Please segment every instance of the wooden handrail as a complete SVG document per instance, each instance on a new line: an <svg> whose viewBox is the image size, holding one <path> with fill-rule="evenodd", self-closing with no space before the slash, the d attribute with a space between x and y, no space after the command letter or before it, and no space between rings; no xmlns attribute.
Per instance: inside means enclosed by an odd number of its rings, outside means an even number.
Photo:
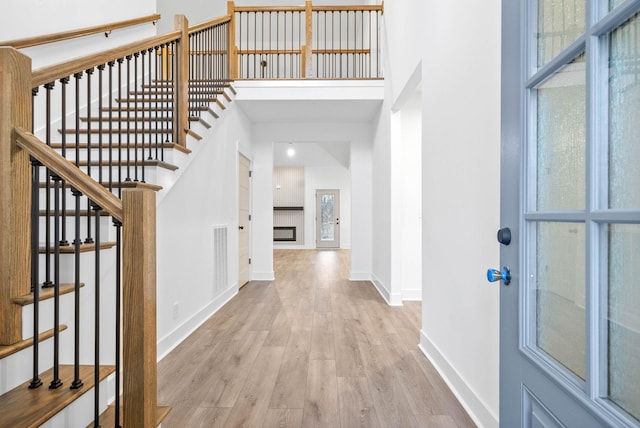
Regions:
<svg viewBox="0 0 640 428"><path fill-rule="evenodd" d="M188 33L191 34L198 32L198 31L230 22L232 18L230 15L228 15L212 20L204 22L194 25L190 27Z"/></svg>
<svg viewBox="0 0 640 428"><path fill-rule="evenodd" d="M305 12L306 9L305 6L236 6L234 10L237 12Z"/></svg>
<svg viewBox="0 0 640 428"><path fill-rule="evenodd" d="M145 39L141 41L132 43L95 54L89 55L34 71L32 77L32 87L35 88L47 83L53 82L57 80L71 75L77 72L86 70L126 56L147 49L160 45L178 40L182 34L178 31L174 31L166 34Z"/></svg>
<svg viewBox="0 0 640 428"><path fill-rule="evenodd" d="M108 33L113 30L138 25L149 22L157 22L161 17L160 13L147 16L117 22L89 27L51 34L0 42L0 46L10 46L19 49L67 40L100 33Z"/></svg>
<svg viewBox="0 0 640 428"><path fill-rule="evenodd" d="M31 133L21 128L15 128L15 132L17 136L17 144L34 158L73 187L89 198L99 206L106 212L117 219L123 222L123 213L122 202L114 195L62 156Z"/></svg>
<svg viewBox="0 0 640 428"><path fill-rule="evenodd" d="M235 6L235 12L303 12L306 10L305 6ZM384 11L384 4L379 5L342 5L312 6L312 11Z"/></svg>
<svg viewBox="0 0 640 428"><path fill-rule="evenodd" d="M340 5L318 6L313 6L312 9L314 12L321 11L327 12L338 11L384 11L384 4L379 5Z"/></svg>

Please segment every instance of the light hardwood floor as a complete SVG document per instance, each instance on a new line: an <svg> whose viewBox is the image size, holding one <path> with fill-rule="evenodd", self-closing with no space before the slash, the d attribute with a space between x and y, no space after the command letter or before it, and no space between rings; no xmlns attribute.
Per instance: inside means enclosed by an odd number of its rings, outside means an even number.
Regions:
<svg viewBox="0 0 640 428"><path fill-rule="evenodd" d="M350 251L278 250L274 252L276 280L272 282L250 282L224 307L159 363L159 403L173 407L162 428L187 427L344 427L471 427L475 426L433 367L417 348L421 318L420 302L407 302L401 307L389 307L370 283L348 281Z"/></svg>

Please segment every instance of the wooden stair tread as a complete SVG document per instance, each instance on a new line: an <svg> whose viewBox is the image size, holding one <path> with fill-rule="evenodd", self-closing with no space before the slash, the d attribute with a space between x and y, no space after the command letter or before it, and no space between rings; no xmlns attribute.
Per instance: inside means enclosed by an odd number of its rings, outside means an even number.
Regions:
<svg viewBox="0 0 640 428"><path fill-rule="evenodd" d="M119 166L126 167L128 163L131 166L155 166L173 171L177 170L179 168L177 166L158 160L138 160L136 163L134 159L132 159L127 163L126 159L123 159L119 162L115 160L112 162L112 166L117 167ZM98 161L91 161L91 166L101 166L106 167L110 166L109 161L104 161L101 163ZM87 166L87 161L85 160L79 162L79 166Z"/></svg>
<svg viewBox="0 0 640 428"><path fill-rule="evenodd" d="M108 107L103 107L101 111L105 112L114 111L112 112L126 111L133 111L162 112L173 111L173 107L157 106L152 107L150 106L131 106L127 107L119 106L115 106L110 108Z"/></svg>
<svg viewBox="0 0 640 428"><path fill-rule="evenodd" d="M121 117L115 116L110 117L108 116L94 116L90 117L81 117L79 121L86 122L90 121L95 122L134 122L138 121L147 122L171 122L173 117L161 117L139 116L125 116Z"/></svg>
<svg viewBox="0 0 640 428"><path fill-rule="evenodd" d="M90 214L90 215L94 216L95 215L93 211L81 210L80 211L80 215L81 217L85 217ZM64 211L65 216L69 217L73 217L75 215L75 211L73 210L68 210ZM101 211L99 216L106 217L110 217L111 215L105 211ZM40 210L39 212L39 216L46 216L46 210ZM50 214L51 216L53 211L51 211ZM62 216L62 211L61 214Z"/></svg>
<svg viewBox="0 0 640 428"><path fill-rule="evenodd" d="M25 306L33 303L34 300L33 293L29 293L21 296L16 297L12 299L13 303L17 304L21 306ZM40 301L53 298L54 296L54 288L42 288L39 293L39 297ZM59 289L59 294L62 295L71 293L75 291L75 284L60 284ZM84 287L85 283L80 283L80 288Z"/></svg>
<svg viewBox="0 0 640 428"><path fill-rule="evenodd" d="M33 337L32 337L10 345L0 345L0 359L5 358L13 354L28 348L33 345ZM54 336L54 331L55 330L52 329L39 333L38 337L38 341L41 342L50 338ZM59 331L63 331L67 329L67 325L63 324L59 326ZM2 399L4 396L3 394L0 398L0 415L2 415ZM2 417L0 417L0 426L2 426Z"/></svg>
<svg viewBox="0 0 640 428"><path fill-rule="evenodd" d="M91 128L90 130L86 128L78 129L67 129L63 130L58 128L58 133L61 134L65 131L67 135L81 134L79 135L94 134L172 134L174 129L165 128L155 129L143 128L113 128L111 129L103 127L102 129L96 128Z"/></svg>
<svg viewBox="0 0 640 428"><path fill-rule="evenodd" d="M60 378L63 382L63 386L54 390L48 389L47 380L52 378L53 369L48 370L41 375L44 384L36 389L28 389L29 381L8 392L0 397L0 428L12 428L19 427L23 428L38 427L54 416L74 401L93 388L94 384L94 366L80 366L80 376L84 384L81 388L72 391L69 387L73 379L73 366L62 365L59 372ZM115 371L114 366L100 366L99 371L99 377L101 381Z"/></svg>
<svg viewBox="0 0 640 428"><path fill-rule="evenodd" d="M115 426L115 406L110 405L105 412L102 413L99 418L99 426L104 427L111 427ZM171 407L167 406L157 406L156 413L156 426L160 425L169 413L171 411ZM122 406L120 412L120 421L122 424L123 420L122 415L123 411ZM93 428L93 421L86 428Z"/></svg>
<svg viewBox="0 0 640 428"><path fill-rule="evenodd" d="M156 185L156 184L138 181L123 181L121 182L113 180L111 184L112 188L143 188L158 191L162 190L162 186ZM103 187L107 188L110 186L108 181L104 181L100 183ZM67 210L64 215L72 214L70 215L75 215L75 211L71 210ZM39 188L46 188L46 182L39 182ZM46 214L42 209L39 214L42 216ZM81 216L86 216L86 211L84 211L84 215L81 211ZM53 215L53 208L50 213L50 215ZM100 213L103 215L109 216L109 214ZM50 185L50 188L53 189L53 185Z"/></svg>
<svg viewBox="0 0 640 428"><path fill-rule="evenodd" d="M75 250L75 246L72 244L67 246L60 246L60 254L73 254ZM80 249L80 253L86 252L95 251L95 244L81 244ZM113 248L117 244L114 242L100 242L100 248L101 250ZM41 254L46 252L45 247L39 247L39 253ZM50 251L53 255L54 247L52 244L51 246Z"/></svg>
<svg viewBox="0 0 640 428"><path fill-rule="evenodd" d="M173 87L159 87L154 89L149 87L149 90L143 91L130 91L128 95L139 96L145 96L149 97L158 95L162 96L166 96L173 95ZM190 86L189 93L190 95L205 94L214 94L221 95L225 90L218 86L199 86ZM206 91L202 89L208 89L210 88L214 88L216 89Z"/></svg>
<svg viewBox="0 0 640 428"><path fill-rule="evenodd" d="M162 186L150 183L137 181L125 181L123 182L113 183L113 187L119 187L125 189L136 188L140 188L149 189L154 191L158 191L162 190ZM104 187L108 187L109 183L101 183Z"/></svg>
<svg viewBox="0 0 640 428"><path fill-rule="evenodd" d="M144 146L145 150L152 149L175 149L183 152L184 153L191 153L191 150L185 147L172 142L166 142L162 143L145 143ZM79 149L86 149L90 147L91 149L99 149L102 147L97 143L92 143L89 147L87 142L83 142L79 144ZM126 150L127 146L127 142L112 142L112 149L119 149ZM77 147L75 142L67 142L65 146L67 150L73 150ZM52 143L51 147L55 149L62 149L62 143ZM109 149L108 143L103 141L102 149ZM130 148L133 143L129 143Z"/></svg>

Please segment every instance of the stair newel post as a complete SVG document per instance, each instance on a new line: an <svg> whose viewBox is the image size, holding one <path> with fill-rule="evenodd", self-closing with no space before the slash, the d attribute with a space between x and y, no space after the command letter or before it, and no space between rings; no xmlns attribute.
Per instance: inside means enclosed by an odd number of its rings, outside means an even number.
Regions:
<svg viewBox="0 0 640 428"><path fill-rule="evenodd" d="M228 56L228 76L230 80L236 80L238 77L238 53L236 43L236 34L235 11L235 4L232 0L227 2L228 8L227 14L230 16L230 20L228 28L228 38L227 42Z"/></svg>
<svg viewBox="0 0 640 428"><path fill-rule="evenodd" d="M303 56L304 60L303 66L305 78L311 78L313 75L312 50L313 30L313 17L312 0L306 0L305 5L305 39L304 52Z"/></svg>
<svg viewBox="0 0 640 428"><path fill-rule="evenodd" d="M123 332L123 426L146 428L156 426L157 391L156 318L156 193L147 189L124 189L123 194L123 238L123 292L122 296Z"/></svg>
<svg viewBox="0 0 640 428"><path fill-rule="evenodd" d="M179 145L186 147L186 132L189 126L188 122L189 114L188 110L189 72L189 46L188 23L186 16L182 15L176 15L174 22L176 30L181 31L181 36L179 41L176 46L174 54L177 61L175 73L173 73L174 95L173 110L173 122L174 126L173 130L174 142Z"/></svg>
<svg viewBox="0 0 640 428"><path fill-rule="evenodd" d="M22 321L20 308L11 302L13 297L29 293L30 287L31 264L30 251L31 232L29 211L31 207L30 192L31 170L28 153L17 146L14 127L32 129L31 70L31 59L12 48L0 48L0 96L0 182L2 186L0 193L0 267L0 345L9 345L22 340Z"/></svg>

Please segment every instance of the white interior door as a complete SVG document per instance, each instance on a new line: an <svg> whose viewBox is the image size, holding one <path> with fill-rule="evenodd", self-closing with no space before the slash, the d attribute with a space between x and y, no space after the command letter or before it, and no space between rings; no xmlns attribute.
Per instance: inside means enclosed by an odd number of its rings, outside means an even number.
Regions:
<svg viewBox="0 0 640 428"><path fill-rule="evenodd" d="M250 160L240 154L238 163L239 179L238 178L239 187L238 191L239 197L238 220L239 228L239 287L241 287L249 281L250 258L249 253L250 227Z"/></svg>
<svg viewBox="0 0 640 428"><path fill-rule="evenodd" d="M511 231L510 243L502 232L501 265L510 269L511 283L501 285L500 422L503 427L569 427L640 426L640 218L640 14L640 0L503 0L501 223ZM508 279L509 273L502 268L487 275L496 279Z"/></svg>
<svg viewBox="0 0 640 428"><path fill-rule="evenodd" d="M316 248L340 248L340 194L339 190L316 190Z"/></svg>

